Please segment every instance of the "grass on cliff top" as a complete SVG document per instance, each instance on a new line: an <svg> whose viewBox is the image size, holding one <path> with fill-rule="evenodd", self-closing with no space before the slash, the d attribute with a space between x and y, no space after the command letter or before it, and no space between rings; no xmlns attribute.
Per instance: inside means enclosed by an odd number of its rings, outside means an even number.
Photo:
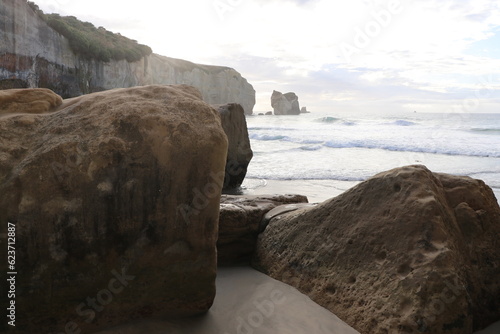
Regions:
<svg viewBox="0 0 500 334"><path fill-rule="evenodd" d="M129 62L139 61L143 56L151 55L152 51L150 47L139 43L120 34L116 34L102 27L96 28L91 22L83 22L72 16L61 16L58 14L45 14L35 3L28 1L29 6L52 28L67 38L72 49L75 53L87 59L93 59L106 62L113 60L126 60Z"/></svg>

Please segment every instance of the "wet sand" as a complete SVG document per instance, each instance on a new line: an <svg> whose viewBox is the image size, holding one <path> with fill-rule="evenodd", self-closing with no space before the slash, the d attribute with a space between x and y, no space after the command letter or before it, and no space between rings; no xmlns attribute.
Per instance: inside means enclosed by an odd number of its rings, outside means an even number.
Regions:
<svg viewBox="0 0 500 334"><path fill-rule="evenodd" d="M242 185L242 194L255 195L284 194L298 194L307 196L310 203L318 203L337 196L361 182L357 181L318 180L275 180L253 179L246 178Z"/></svg>
<svg viewBox="0 0 500 334"><path fill-rule="evenodd" d="M217 280L217 295L210 311L204 316L182 320L146 320L99 332L99 334L178 334L182 333L197 334L313 334L354 334L358 333L329 311L315 303L311 299L290 286L275 280L249 267L219 268Z"/></svg>
<svg viewBox="0 0 500 334"><path fill-rule="evenodd" d="M219 334L360 334L326 309L315 303L308 297L289 285L279 282L249 267L219 268L217 280L217 294L213 306L207 314L199 317L180 320L165 320L159 319L145 320L124 325L97 333L99 334ZM474 334L500 334L500 321L479 332Z"/></svg>

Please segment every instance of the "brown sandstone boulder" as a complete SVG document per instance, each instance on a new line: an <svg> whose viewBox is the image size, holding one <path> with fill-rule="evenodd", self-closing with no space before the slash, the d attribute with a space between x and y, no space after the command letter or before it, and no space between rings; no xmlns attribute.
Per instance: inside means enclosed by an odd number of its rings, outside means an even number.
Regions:
<svg viewBox="0 0 500 334"><path fill-rule="evenodd" d="M4 114L23 113L44 113L53 110L62 104L62 98L51 90L42 88L35 89L14 89L0 90L0 115Z"/></svg>
<svg viewBox="0 0 500 334"><path fill-rule="evenodd" d="M493 193L482 181L464 177L432 173L423 166L408 166L379 174L344 193L313 208L298 210L273 219L265 231L260 235L253 263L255 267L275 278L294 286L331 311L362 333L438 333L469 334L500 318L500 209Z"/></svg>
<svg viewBox="0 0 500 334"><path fill-rule="evenodd" d="M228 138L228 150L225 174L224 183L224 189L232 189L241 185L246 175L248 165L254 154L251 149L246 120L244 111L242 106L235 103L228 104L217 106L218 111L220 115L223 128Z"/></svg>
<svg viewBox="0 0 500 334"><path fill-rule="evenodd" d="M223 173L226 160L227 141L216 110L202 101L200 93L190 86L149 86L105 91L67 100L54 113L13 115L0 118L0 243L5 246L8 222L16 225L17 315L17 329L21 332L37 333L86 332L137 318L174 315L181 316L206 312L212 304L215 294L217 228L222 181L214 176ZM0 271L6 273L5 261L1 261Z"/></svg>
<svg viewBox="0 0 500 334"><path fill-rule="evenodd" d="M299 203L303 204L307 202L307 197L299 195L282 195L254 196L222 195L220 207L219 230L219 235L217 243L218 254L218 265L228 265L249 262L254 251L257 240L258 234L264 230L265 226L270 218L266 215L271 211L283 208L280 212L287 210L291 211L300 207Z"/></svg>

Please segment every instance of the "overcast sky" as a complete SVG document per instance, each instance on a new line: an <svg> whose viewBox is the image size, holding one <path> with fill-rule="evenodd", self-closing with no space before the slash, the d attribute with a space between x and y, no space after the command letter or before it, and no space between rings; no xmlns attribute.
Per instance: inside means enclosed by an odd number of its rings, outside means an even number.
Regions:
<svg viewBox="0 0 500 334"><path fill-rule="evenodd" d="M62 15L72 15L149 45L155 53L205 64L229 66L238 70L257 90L257 104L254 111L271 111L270 97L273 90L285 92L293 91L298 95L300 104L313 111L363 111L476 112L500 112L500 0L420 0L416 1L396 0L192 0L175 1L134 0L34 0L45 13L56 12Z"/></svg>

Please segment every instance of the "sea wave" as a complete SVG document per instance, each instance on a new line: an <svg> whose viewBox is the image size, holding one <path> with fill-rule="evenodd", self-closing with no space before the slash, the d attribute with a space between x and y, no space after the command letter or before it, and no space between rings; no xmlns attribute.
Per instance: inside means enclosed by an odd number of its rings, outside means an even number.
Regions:
<svg viewBox="0 0 500 334"><path fill-rule="evenodd" d="M356 138L348 138L349 133L343 132L338 134L327 132L322 132L314 133L311 139L310 134L300 134L300 132L290 133L284 130L281 134L260 132L249 134L250 140L261 141L287 142L302 145L299 149L307 151L316 151L324 147L335 149L352 148L379 149L388 151L426 153L459 156L486 157L491 157L496 158L500 157L500 147L491 143L491 140L470 142L465 139L452 134L456 139L445 133L440 137L436 135L437 132L424 131L414 132L415 140L410 140L404 137L398 137L376 138L377 134L373 132L373 137L368 136L361 139L359 134ZM499 129L483 129L486 131L500 131ZM441 141L446 138L450 140Z"/></svg>
<svg viewBox="0 0 500 334"><path fill-rule="evenodd" d="M304 144L323 144L324 142L323 140L305 139L293 139L290 141Z"/></svg>
<svg viewBox="0 0 500 334"><path fill-rule="evenodd" d="M303 146L299 147L300 150L309 151L315 151L320 150L325 146L321 145L305 145L307 146Z"/></svg>
<svg viewBox="0 0 500 334"><path fill-rule="evenodd" d="M402 145L397 145L385 143L380 143L367 141L353 140L346 142L341 142L331 141L325 142L325 146L332 148L354 148L375 149L379 149L388 151L401 152L428 153L433 154L438 154L458 156L485 157L492 157L496 158L500 157L500 152L478 151L477 149L469 150L463 148L441 147L406 146Z"/></svg>
<svg viewBox="0 0 500 334"><path fill-rule="evenodd" d="M443 155L494 158L500 158L500 146L497 139L500 134L500 128L494 119L492 122L482 119L464 126L461 122L459 129L455 123L444 123L441 118L430 118L426 116L421 119L410 119L399 116L381 119L371 118L362 119L358 117L335 117L329 114L308 118L291 118L283 123L269 123L249 124L249 138L264 151L270 150L274 147L288 150L315 151L326 150L322 153L328 154L327 149L342 149L346 148L377 149L386 151L437 154Z"/></svg>
<svg viewBox="0 0 500 334"><path fill-rule="evenodd" d="M483 134L500 135L500 128L473 128L469 130L473 132L478 132Z"/></svg>
<svg viewBox="0 0 500 334"><path fill-rule="evenodd" d="M248 172L245 178L245 180L249 179L254 180L277 180L281 181L300 180L310 181L317 180L330 180L339 181L358 182L363 181L369 178L371 176L359 176L359 177L335 174L324 172L326 173L318 173L313 176L300 173L288 176L276 175L271 174L267 175L258 175L251 172Z"/></svg>
<svg viewBox="0 0 500 334"><path fill-rule="evenodd" d="M283 135L279 135L259 134L254 133L249 135L249 138L252 139L262 141L278 141L278 140L295 143L302 144L321 144L325 142L322 140L309 139L305 139Z"/></svg>
<svg viewBox="0 0 500 334"><path fill-rule="evenodd" d="M324 117L313 120L316 122L327 124L333 124L347 126L354 126L358 124L356 121L354 121L347 119L339 118L328 116L329 117Z"/></svg>
<svg viewBox="0 0 500 334"><path fill-rule="evenodd" d="M256 133L248 135L250 139L252 139L264 141L275 141L280 140L287 141L291 141L291 138L287 136L281 135L276 135L258 134L254 134Z"/></svg>
<svg viewBox="0 0 500 334"><path fill-rule="evenodd" d="M246 180L252 180L253 187L256 187L257 183L261 186L267 184L267 180L277 180L281 181L300 180L310 181L319 180L327 180L340 181L357 182L364 181L376 174L376 172L363 174L364 173L359 173L356 175L349 175L337 173L330 170L323 171L316 171L312 174L305 171L302 173L298 172L288 175L283 175L277 172L269 171L265 173L256 173L249 171L246 177ZM491 188L495 191L500 191L500 182L497 180L485 180L484 179L484 174L476 173L464 173L466 174L454 173L457 175L467 176L484 180L486 183ZM256 180L262 180L259 184Z"/></svg>
<svg viewBox="0 0 500 334"><path fill-rule="evenodd" d="M418 124L416 123L411 121L403 120L400 119L390 123L386 124L388 125L405 126L413 126Z"/></svg>
<svg viewBox="0 0 500 334"><path fill-rule="evenodd" d="M319 118L314 120L315 122L326 123L333 123L337 122L341 120L341 118L331 117L332 116L327 116L325 117Z"/></svg>
<svg viewBox="0 0 500 334"><path fill-rule="evenodd" d="M497 147L492 147L491 150L485 149L478 149L478 147L461 147L442 145L438 146L434 145L425 146L425 143L410 142L406 143L402 142L397 143L393 141L389 142L369 140L349 139L351 140L332 140L326 141L310 139L304 139L282 135L253 134L249 136L252 140L265 141L281 141L303 145L297 148L289 148L288 150L294 150L298 149L306 151L317 151L324 147L334 149L346 149L350 148L373 149L377 149L389 151L400 152L426 153L459 156L486 157L500 158L500 152ZM287 151L286 149L282 151Z"/></svg>
<svg viewBox="0 0 500 334"><path fill-rule="evenodd" d="M269 131L273 130L280 131L296 131L300 129L288 127L272 126L264 126L254 127L248 126L248 130L251 131L262 131L260 130Z"/></svg>

